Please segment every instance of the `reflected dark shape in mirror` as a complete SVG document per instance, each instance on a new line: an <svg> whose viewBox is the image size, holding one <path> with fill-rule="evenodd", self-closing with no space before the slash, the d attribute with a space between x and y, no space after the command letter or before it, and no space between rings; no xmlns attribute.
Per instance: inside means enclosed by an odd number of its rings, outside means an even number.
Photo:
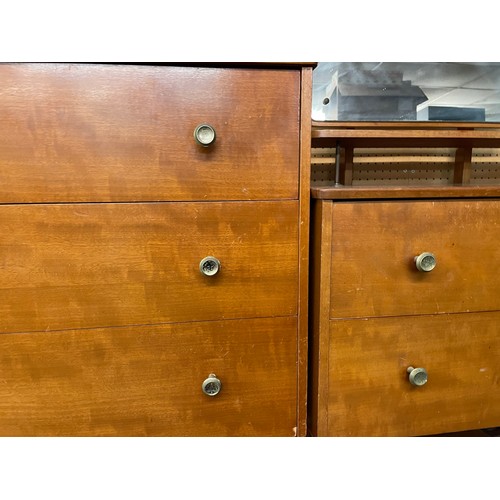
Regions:
<svg viewBox="0 0 500 500"><path fill-rule="evenodd" d="M431 63L365 62L347 63L319 62L313 73L313 90L312 119L318 121L445 121L500 122L500 63L474 62L435 62Z"/></svg>

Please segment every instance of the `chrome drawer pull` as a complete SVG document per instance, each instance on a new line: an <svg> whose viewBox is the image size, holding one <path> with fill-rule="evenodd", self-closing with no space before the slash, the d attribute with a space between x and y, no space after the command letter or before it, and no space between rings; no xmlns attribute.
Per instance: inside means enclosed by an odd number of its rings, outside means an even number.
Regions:
<svg viewBox="0 0 500 500"><path fill-rule="evenodd" d="M436 264L436 259L433 253L428 252L424 252L414 258L415 264L418 270L422 272L430 272L435 268Z"/></svg>
<svg viewBox="0 0 500 500"><path fill-rule="evenodd" d="M412 385L417 386L422 386L426 384L428 380L428 376L427 371L423 368L415 368L411 366L407 368L407 372L409 375L409 381Z"/></svg>
<svg viewBox="0 0 500 500"><path fill-rule="evenodd" d="M207 276L212 276L216 275L219 271L221 267L220 261L216 258L212 256L207 256L200 261L199 268L201 273Z"/></svg>
<svg viewBox="0 0 500 500"><path fill-rule="evenodd" d="M211 397L216 396L221 390L222 385L220 380L216 376L216 375L212 373L204 381L202 385L202 390L204 394Z"/></svg>
<svg viewBox="0 0 500 500"><path fill-rule="evenodd" d="M216 136L215 129L211 125L207 124L199 124L194 131L194 137L197 143L203 147L207 147L215 142Z"/></svg>

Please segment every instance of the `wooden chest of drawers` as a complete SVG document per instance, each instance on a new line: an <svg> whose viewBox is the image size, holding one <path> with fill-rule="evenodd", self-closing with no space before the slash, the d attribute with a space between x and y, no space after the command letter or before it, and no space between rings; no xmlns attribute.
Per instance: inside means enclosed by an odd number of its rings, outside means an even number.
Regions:
<svg viewBox="0 0 500 500"><path fill-rule="evenodd" d="M0 66L0 179L1 277L0 298L0 435L305 435L306 413L308 210L309 192L310 92L312 67L273 66L239 68L69 64L6 64Z"/></svg>
<svg viewBox="0 0 500 500"><path fill-rule="evenodd" d="M500 130L491 124L410 123L315 124L312 131L313 225L312 244L309 416L309 434L321 436L405 436L438 435L500 426Z"/></svg>
<svg viewBox="0 0 500 500"><path fill-rule="evenodd" d="M500 422L500 280L500 198L486 199L405 199L367 200L317 199L314 208L314 323L312 335L312 356L311 429L314 434L334 436L403 436L435 434L498 426ZM423 254L432 254L433 270L418 269L416 258Z"/></svg>

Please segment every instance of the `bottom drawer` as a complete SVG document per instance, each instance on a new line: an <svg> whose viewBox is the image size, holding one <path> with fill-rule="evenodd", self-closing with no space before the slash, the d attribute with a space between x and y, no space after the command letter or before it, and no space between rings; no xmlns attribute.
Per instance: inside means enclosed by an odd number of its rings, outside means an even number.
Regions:
<svg viewBox="0 0 500 500"><path fill-rule="evenodd" d="M330 321L330 338L328 350L328 375L322 378L327 384L326 422L317 426L331 436L401 436L424 435L500 426L500 312L495 312L470 314L437 315L360 320ZM428 376L425 385L415 386L410 383L407 371L409 366L426 369Z"/></svg>
<svg viewBox="0 0 500 500"><path fill-rule="evenodd" d="M90 435L123 436L159 436L294 435L297 424L297 378L296 373L297 351L297 318L278 318L189 323L155 326L144 326L27 334L0 334L0 435L29 436L86 436ZM202 392L202 384L211 372L222 382L222 390L215 396L208 396Z"/></svg>

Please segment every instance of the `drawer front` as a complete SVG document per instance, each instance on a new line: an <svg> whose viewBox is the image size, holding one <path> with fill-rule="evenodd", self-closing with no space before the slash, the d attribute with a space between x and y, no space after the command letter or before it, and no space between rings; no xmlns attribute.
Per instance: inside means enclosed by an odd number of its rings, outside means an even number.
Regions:
<svg viewBox="0 0 500 500"><path fill-rule="evenodd" d="M337 318L425 314L496 310L500 308L500 200L482 201L463 200L459 201L425 201L337 203L333 205L331 272L331 317ZM426 252L435 254L436 266L431 272L417 270L414 258Z"/></svg>
<svg viewBox="0 0 500 500"><path fill-rule="evenodd" d="M293 70L263 70L119 65L56 64L1 64L0 72L0 202L132 201L193 200L238 200L298 198L300 72ZM193 137L197 126L206 122L216 130L215 142L208 147L200 146Z"/></svg>
<svg viewBox="0 0 500 500"><path fill-rule="evenodd" d="M358 320L336 320L330 322L328 389L328 434L338 436L404 436L436 434L499 426L500 422L500 312ZM426 385L415 386L410 383L407 370L409 366L426 369L428 376Z"/></svg>
<svg viewBox="0 0 500 500"><path fill-rule="evenodd" d="M2 236L0 248L0 332L42 331L172 322L297 315L298 291L298 201L278 202L176 203L6 205L0 207L0 229ZM220 272L208 277L200 272L200 262L206 257L214 257L220 261Z"/></svg>
<svg viewBox="0 0 500 500"><path fill-rule="evenodd" d="M0 436L79 436L92 435L115 436L215 436L274 435L293 436L296 425L296 359L297 353L296 318L262 319L72 331L44 333L0 335ZM222 383L221 391L215 396L207 396L202 391L202 383L212 372Z"/></svg>

